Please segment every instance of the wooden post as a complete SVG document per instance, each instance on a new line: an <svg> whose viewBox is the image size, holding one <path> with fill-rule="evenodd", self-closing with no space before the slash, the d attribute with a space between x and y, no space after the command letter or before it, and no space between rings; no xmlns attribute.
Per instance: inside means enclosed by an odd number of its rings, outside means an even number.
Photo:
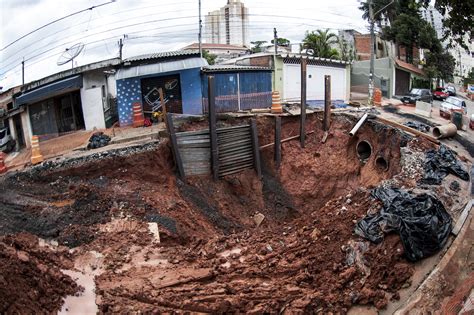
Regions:
<svg viewBox="0 0 474 315"><path fill-rule="evenodd" d="M304 148L305 144L305 129L306 107L306 87L307 59L305 58L301 58L301 105L300 126L300 137L301 147Z"/></svg>
<svg viewBox="0 0 474 315"><path fill-rule="evenodd" d="M165 120L167 120L168 131L172 148L172 151L173 155L178 171L180 178L184 180L185 179L185 175L183 166L179 151L178 146L177 140L172 117L172 114L168 113L165 118Z"/></svg>
<svg viewBox="0 0 474 315"><path fill-rule="evenodd" d="M211 167L214 180L218 179L219 170L218 159L218 152L217 135L216 124L215 101L215 87L214 76L208 76L208 100L209 128L210 135L211 157Z"/></svg>
<svg viewBox="0 0 474 315"><path fill-rule="evenodd" d="M279 168L281 161L281 117L279 116L275 116L275 132L274 157L276 168Z"/></svg>
<svg viewBox="0 0 474 315"><path fill-rule="evenodd" d="M258 140L258 133L255 119L251 119L251 127L252 143L254 160L254 164L257 174L258 178L261 178L262 176L261 166L260 161L259 147Z"/></svg>
<svg viewBox="0 0 474 315"><path fill-rule="evenodd" d="M161 104L163 117L165 117L165 123L167 129L168 127L168 123L166 118L167 114L166 105L164 102L164 97L162 88L159 88L160 102Z"/></svg>
<svg viewBox="0 0 474 315"><path fill-rule="evenodd" d="M323 128L324 132L329 130L330 123L331 105L331 76L329 75L325 75L325 92L324 109Z"/></svg>

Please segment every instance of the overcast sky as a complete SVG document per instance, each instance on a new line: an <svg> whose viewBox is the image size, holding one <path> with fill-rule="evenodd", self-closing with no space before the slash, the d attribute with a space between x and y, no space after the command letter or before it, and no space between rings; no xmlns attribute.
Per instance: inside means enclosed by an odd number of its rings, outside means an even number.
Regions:
<svg viewBox="0 0 474 315"><path fill-rule="evenodd" d="M28 82L70 68L71 63L61 66L56 65L58 58L65 49L77 43L85 44L84 49L75 60L75 64L81 65L118 56L118 39L125 34L129 37L124 40L123 58L145 53L177 50L193 42L197 42L198 24L198 0L117 0L116 2L78 14L51 25L35 33L0 51L0 84L4 91L10 87L21 84L21 60L25 58L25 81ZM295 43L300 42L306 30L314 30L319 28L344 29L356 29L365 33L368 25L361 17L361 13L358 9L359 0L338 0L326 1L304 0L241 0L249 10L250 40L271 40L273 36L273 26L277 28L279 37L284 37ZM47 23L75 12L109 1L107 0L0 0L1 21L0 46L2 48L23 35ZM203 23L207 13L225 5L227 0L202 0Z"/></svg>

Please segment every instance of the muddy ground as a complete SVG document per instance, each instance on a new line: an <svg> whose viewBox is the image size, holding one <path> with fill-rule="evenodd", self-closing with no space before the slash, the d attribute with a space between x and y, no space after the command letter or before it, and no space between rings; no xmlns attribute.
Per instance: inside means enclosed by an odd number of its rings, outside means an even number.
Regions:
<svg viewBox="0 0 474 315"><path fill-rule="evenodd" d="M381 310L392 300L398 299L398 290L409 285L414 266L404 258L402 245L398 235L390 235L379 245L372 244L354 234L354 224L368 213L377 212L381 205L370 197L370 189L382 183L391 183L407 189L414 188L421 176L425 150L434 146L374 122L366 123L354 139L347 135L355 120L343 115L334 118L326 143L322 143L321 122L315 114L307 118L307 130L315 130L302 150L298 141L283 143L281 168L275 170L272 148L262 150L263 176L261 181L252 169L214 181L209 177L190 177L183 181L175 177L173 160L166 140L157 148L127 156L118 156L72 167L11 175L0 183L2 210L0 214L0 265L1 275L0 313L32 309L48 312L59 310L73 312L78 305L90 304L91 310L104 313L137 311L176 312L244 312L248 313L347 312L353 304L374 305ZM273 120L262 116L258 121L260 145L273 141ZM448 208L463 202L453 197L446 185L424 188L434 190ZM296 118L284 118L281 138L297 135L299 128ZM363 139L371 143L372 153L365 162L361 162L356 152L356 144ZM389 162L383 170L374 161L381 156ZM201 128L202 122L181 127L185 129ZM255 219L263 214L265 218L259 226ZM66 303L62 306L62 299L67 296Z"/></svg>

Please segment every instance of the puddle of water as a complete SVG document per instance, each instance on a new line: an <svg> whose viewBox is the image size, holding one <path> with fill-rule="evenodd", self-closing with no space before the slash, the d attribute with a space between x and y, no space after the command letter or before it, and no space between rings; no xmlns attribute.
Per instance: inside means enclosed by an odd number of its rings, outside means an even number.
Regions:
<svg viewBox="0 0 474 315"><path fill-rule="evenodd" d="M70 276L76 283L84 288L84 291L77 296L67 296L64 301L62 308L58 314L76 314L80 315L85 314L96 314L98 311L98 307L96 303L95 282L94 277L102 273L102 259L103 257L101 253L95 251L91 251L75 260L75 270L62 270L63 273Z"/></svg>
<svg viewBox="0 0 474 315"><path fill-rule="evenodd" d="M58 314L76 314L80 315L85 314L96 314L98 311L98 307L96 304L95 283L94 279L95 275L91 274L85 274L81 272L77 271L67 270L62 270L63 273L70 276L71 278L75 280L78 285L84 287L84 291L78 296L67 296L61 309Z"/></svg>

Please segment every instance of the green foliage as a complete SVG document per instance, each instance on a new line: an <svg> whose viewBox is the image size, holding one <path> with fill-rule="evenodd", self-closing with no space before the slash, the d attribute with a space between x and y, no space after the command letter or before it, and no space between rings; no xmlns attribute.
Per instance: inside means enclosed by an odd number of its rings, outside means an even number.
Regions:
<svg viewBox="0 0 474 315"><path fill-rule="evenodd" d="M443 35L443 40L447 40L451 47L455 42L465 49L467 49L466 43L473 40L474 36L474 6L472 1L462 0L436 0L434 6L444 17L443 24L445 31ZM430 4L431 0L420 0L420 3L427 7Z"/></svg>
<svg viewBox="0 0 474 315"><path fill-rule="evenodd" d="M204 57L207 61L209 65L211 65L215 64L215 60L217 57L217 55L209 53L209 51L207 50L203 50L202 53L203 59Z"/></svg>
<svg viewBox="0 0 474 315"><path fill-rule="evenodd" d="M463 78L463 84L466 88L468 84L474 84L474 68L472 68L468 74L467 77Z"/></svg>
<svg viewBox="0 0 474 315"><path fill-rule="evenodd" d="M308 54L317 57L333 59L339 59L339 53L337 49L333 48L333 45L337 45L338 41L338 35L329 32L329 28L325 30L318 30L310 32L307 31L303 40L302 48L306 50Z"/></svg>
<svg viewBox="0 0 474 315"><path fill-rule="evenodd" d="M426 55L426 64L425 71L428 69L427 75L431 78L437 78L442 79L446 81L451 81L453 77L453 74L455 66L455 60L453 56L448 52L444 50L438 52L428 52Z"/></svg>
<svg viewBox="0 0 474 315"><path fill-rule="evenodd" d="M342 38L340 38L338 42L339 48L340 58L341 60L351 62L356 59L356 57L355 48Z"/></svg>
<svg viewBox="0 0 474 315"><path fill-rule="evenodd" d="M251 48L251 52L254 53L258 53L263 51L262 45L268 42L266 41L253 41L250 43L254 46Z"/></svg>
<svg viewBox="0 0 474 315"><path fill-rule="evenodd" d="M290 41L288 39L284 38L277 38L277 45L280 46L285 47L289 47L290 45ZM274 39L273 40L272 38L271 43L274 44Z"/></svg>

